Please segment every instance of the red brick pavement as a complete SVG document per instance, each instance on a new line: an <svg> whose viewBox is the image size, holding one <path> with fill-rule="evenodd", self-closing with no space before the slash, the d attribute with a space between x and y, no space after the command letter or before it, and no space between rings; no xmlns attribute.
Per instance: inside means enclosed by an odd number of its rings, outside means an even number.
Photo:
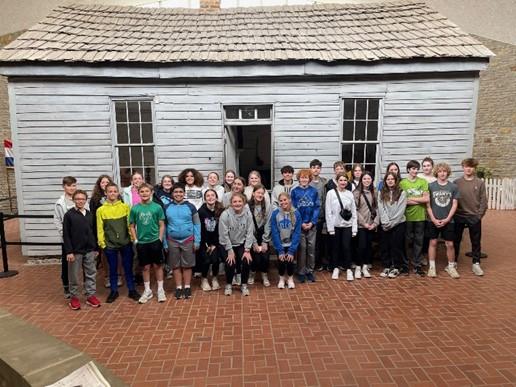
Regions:
<svg viewBox="0 0 516 387"><path fill-rule="evenodd" d="M250 297L242 298L237 291L232 297L223 297L222 292L204 293L197 288L191 301L177 301L170 295L166 304L158 304L155 300L145 305L137 305L125 296L126 288L120 289L123 296L113 304L94 309L84 306L81 311L72 312L65 304L59 284L59 266L27 266L16 248L11 249L11 266L21 271L17 277L0 280L0 306L92 356L128 383L137 386L427 386L516 385L516 262L514 258L516 221L515 212L490 212L486 217L483 249L490 254L483 264L486 274L482 279L471 274L470 259L462 256L459 264L460 280L452 280L443 272L444 258L441 251L438 279L408 277L391 280L376 277L348 283L344 280L332 281L329 274L319 275L317 283L300 285L294 290L264 289L261 284L252 285ZM103 301L108 292L100 285L99 292ZM11 236L17 233L12 223L9 227ZM172 283L167 281L167 289L172 290Z"/></svg>

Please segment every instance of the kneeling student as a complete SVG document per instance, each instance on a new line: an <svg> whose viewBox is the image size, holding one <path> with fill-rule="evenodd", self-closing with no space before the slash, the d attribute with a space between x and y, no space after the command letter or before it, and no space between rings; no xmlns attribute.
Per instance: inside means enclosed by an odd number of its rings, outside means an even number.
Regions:
<svg viewBox="0 0 516 387"><path fill-rule="evenodd" d="M63 220L63 231L64 251L68 264L68 268L69 289L71 296L69 305L72 310L77 310L81 307L78 295L79 270L82 268L84 273L84 286L86 297L86 303L92 307L100 307L101 303L95 295L96 291L96 258L98 254L96 250L95 238L93 228L93 221L91 213L85 207L87 199L87 193L82 190L76 190L72 196L75 206L65 213Z"/></svg>
<svg viewBox="0 0 516 387"><path fill-rule="evenodd" d="M456 185L447 180L452 171L447 163L438 163L434 169L434 174L437 180L429 184L430 200L427 205L427 209L430 219L428 227L428 232L430 241L428 253L429 261L428 277L436 277L436 268L435 263L438 237L440 236L445 240L448 265L444 270L453 278L459 278L460 276L456 269L454 246L453 244L455 235L453 218L457 208L458 204L459 191Z"/></svg>
<svg viewBox="0 0 516 387"><path fill-rule="evenodd" d="M133 243L136 247L139 263L143 270L142 272L145 290L139 300L139 304L144 304L154 296L150 287L150 267L153 266L154 271L158 286L157 297L158 302L163 302L167 300L163 286L163 274L162 265L164 261L162 243L165 226L164 222L165 218L163 208L158 204L152 200L153 194L153 189L151 185L145 183L139 186L138 191L142 202L131 208L129 220L131 235L133 239Z"/></svg>

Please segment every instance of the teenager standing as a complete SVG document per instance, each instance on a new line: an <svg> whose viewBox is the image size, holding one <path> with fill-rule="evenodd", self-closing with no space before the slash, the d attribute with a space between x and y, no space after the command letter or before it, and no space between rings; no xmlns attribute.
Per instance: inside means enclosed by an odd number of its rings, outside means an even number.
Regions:
<svg viewBox="0 0 516 387"><path fill-rule="evenodd" d="M328 180L320 175L322 166L321 160L315 159L310 162L310 169L312 173L312 180L310 183L311 186L317 189L320 206L319 216L317 222L316 230L315 263L315 270L319 271L328 270L328 250L327 246L328 242L327 233L323 232L325 220L325 186Z"/></svg>

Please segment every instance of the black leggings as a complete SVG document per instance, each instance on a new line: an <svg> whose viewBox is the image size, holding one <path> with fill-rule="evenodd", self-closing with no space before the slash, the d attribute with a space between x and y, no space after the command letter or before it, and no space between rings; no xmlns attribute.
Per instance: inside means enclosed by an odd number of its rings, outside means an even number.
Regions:
<svg viewBox="0 0 516 387"><path fill-rule="evenodd" d="M251 252L253 260L251 266L252 271L256 272L267 273L268 273L269 265L269 252L262 252L258 253L253 251Z"/></svg>
<svg viewBox="0 0 516 387"><path fill-rule="evenodd" d="M337 267L342 266L346 269L351 269L351 257L350 255L351 251L352 227L335 227L335 235L333 235L333 249L331 269L339 268Z"/></svg>
<svg viewBox="0 0 516 387"><path fill-rule="evenodd" d="M404 222L386 231L384 230L381 231L381 257L384 268L393 268L400 269L404 257L405 245L406 223Z"/></svg>
<svg viewBox="0 0 516 387"><path fill-rule="evenodd" d="M358 253L355 259L355 265L360 266L372 263L372 242L374 237L375 231L369 230L365 228L359 228L357 236L358 236Z"/></svg>
<svg viewBox="0 0 516 387"><path fill-rule="evenodd" d="M290 261L283 260L285 261L280 261L278 258L278 272L280 276L284 276L286 271L289 277L294 275L294 270L295 266L294 261L288 262ZM287 247L284 251L285 256L287 255L288 249Z"/></svg>
<svg viewBox="0 0 516 387"><path fill-rule="evenodd" d="M245 250L243 244L238 246L233 246L233 251L235 255L235 262L230 265L226 260L228 253L227 251L224 251L224 257L226 280L226 284L231 284L233 280L234 275L238 268L240 268L241 276L241 284L247 284L249 276L250 268L250 263L247 262L247 260L242 259Z"/></svg>
<svg viewBox="0 0 516 387"><path fill-rule="evenodd" d="M219 272L219 264L224 253L223 251L223 247L217 244L214 250L209 254L208 254L205 246L201 248L200 254L202 262L201 268L202 278L207 278L208 273L211 265L213 278L217 276Z"/></svg>

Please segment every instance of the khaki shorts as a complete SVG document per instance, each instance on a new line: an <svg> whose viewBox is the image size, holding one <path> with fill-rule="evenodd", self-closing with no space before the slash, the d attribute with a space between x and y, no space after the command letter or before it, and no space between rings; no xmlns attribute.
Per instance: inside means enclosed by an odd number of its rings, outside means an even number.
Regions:
<svg viewBox="0 0 516 387"><path fill-rule="evenodd" d="M168 248L168 257L167 262L169 266L173 269L180 268L191 268L195 266L196 261L195 256L194 245L193 240L188 241L184 243L180 243L176 241L167 240Z"/></svg>

